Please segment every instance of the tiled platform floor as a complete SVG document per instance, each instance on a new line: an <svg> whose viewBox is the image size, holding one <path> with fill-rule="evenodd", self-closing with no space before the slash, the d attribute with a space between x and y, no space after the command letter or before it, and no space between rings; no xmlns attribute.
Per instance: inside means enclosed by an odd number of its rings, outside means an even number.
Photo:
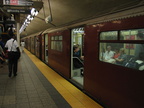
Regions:
<svg viewBox="0 0 144 108"><path fill-rule="evenodd" d="M23 53L19 61L18 74L16 77L9 78L8 75L8 66L5 64L3 68L0 68L0 108L71 108L71 107L57 91L51 84L43 75L33 63L25 53Z"/></svg>

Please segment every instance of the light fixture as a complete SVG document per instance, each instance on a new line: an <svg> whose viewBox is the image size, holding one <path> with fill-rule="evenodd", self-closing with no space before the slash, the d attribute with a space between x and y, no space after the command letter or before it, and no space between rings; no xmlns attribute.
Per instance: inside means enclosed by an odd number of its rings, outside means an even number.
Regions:
<svg viewBox="0 0 144 108"><path fill-rule="evenodd" d="M19 32L20 33L25 29L27 29L25 28L29 25L27 24L31 24L30 23L34 18L34 17L38 15L38 11L34 8L31 9L31 14L27 16L27 17L20 29Z"/></svg>

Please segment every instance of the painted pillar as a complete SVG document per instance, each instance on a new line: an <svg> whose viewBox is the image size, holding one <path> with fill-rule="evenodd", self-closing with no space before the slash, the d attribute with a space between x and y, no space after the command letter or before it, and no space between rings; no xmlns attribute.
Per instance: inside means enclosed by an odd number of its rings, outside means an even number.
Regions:
<svg viewBox="0 0 144 108"><path fill-rule="evenodd" d="M19 34L20 26L20 14L17 14L16 16L15 14L16 24L17 29L16 27L17 35L17 40L19 47L20 45L20 32Z"/></svg>

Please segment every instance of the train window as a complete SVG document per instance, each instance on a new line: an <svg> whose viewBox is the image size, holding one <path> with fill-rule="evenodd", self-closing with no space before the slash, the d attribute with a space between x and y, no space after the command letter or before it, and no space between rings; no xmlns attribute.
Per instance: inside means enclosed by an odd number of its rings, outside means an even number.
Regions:
<svg viewBox="0 0 144 108"><path fill-rule="evenodd" d="M58 51L62 51L62 41L58 41L57 44L57 49Z"/></svg>
<svg viewBox="0 0 144 108"><path fill-rule="evenodd" d="M135 29L133 30L124 30L120 31L120 40L144 40L144 35L143 37L144 31L144 29Z"/></svg>
<svg viewBox="0 0 144 108"><path fill-rule="evenodd" d="M100 61L109 63L122 66L135 69L140 70L144 70L144 44L127 43L100 43L99 49L100 49L99 55L99 59Z"/></svg>
<svg viewBox="0 0 144 108"><path fill-rule="evenodd" d="M59 38L59 36L55 36L55 40L58 40Z"/></svg>
<svg viewBox="0 0 144 108"><path fill-rule="evenodd" d="M51 41L51 49L56 49L54 48L55 44L54 46L54 41Z"/></svg>
<svg viewBox="0 0 144 108"><path fill-rule="evenodd" d="M62 36L59 36L59 40L63 40Z"/></svg>
<svg viewBox="0 0 144 108"><path fill-rule="evenodd" d="M61 36L52 36L51 39L51 48L52 50L61 51L62 53L63 46L62 39L64 38Z"/></svg>
<svg viewBox="0 0 144 108"><path fill-rule="evenodd" d="M100 35L100 40L117 40L118 38L118 31L109 31L107 32L101 32Z"/></svg>
<svg viewBox="0 0 144 108"><path fill-rule="evenodd" d="M53 37L52 35L51 40L54 40L54 36Z"/></svg>

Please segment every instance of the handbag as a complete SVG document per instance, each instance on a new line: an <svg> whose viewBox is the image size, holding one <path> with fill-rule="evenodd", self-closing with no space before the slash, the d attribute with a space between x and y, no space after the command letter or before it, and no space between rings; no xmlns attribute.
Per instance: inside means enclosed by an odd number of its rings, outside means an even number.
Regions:
<svg viewBox="0 0 144 108"><path fill-rule="evenodd" d="M16 51L18 52L15 52L15 58L18 59L19 59L21 55L20 51Z"/></svg>

